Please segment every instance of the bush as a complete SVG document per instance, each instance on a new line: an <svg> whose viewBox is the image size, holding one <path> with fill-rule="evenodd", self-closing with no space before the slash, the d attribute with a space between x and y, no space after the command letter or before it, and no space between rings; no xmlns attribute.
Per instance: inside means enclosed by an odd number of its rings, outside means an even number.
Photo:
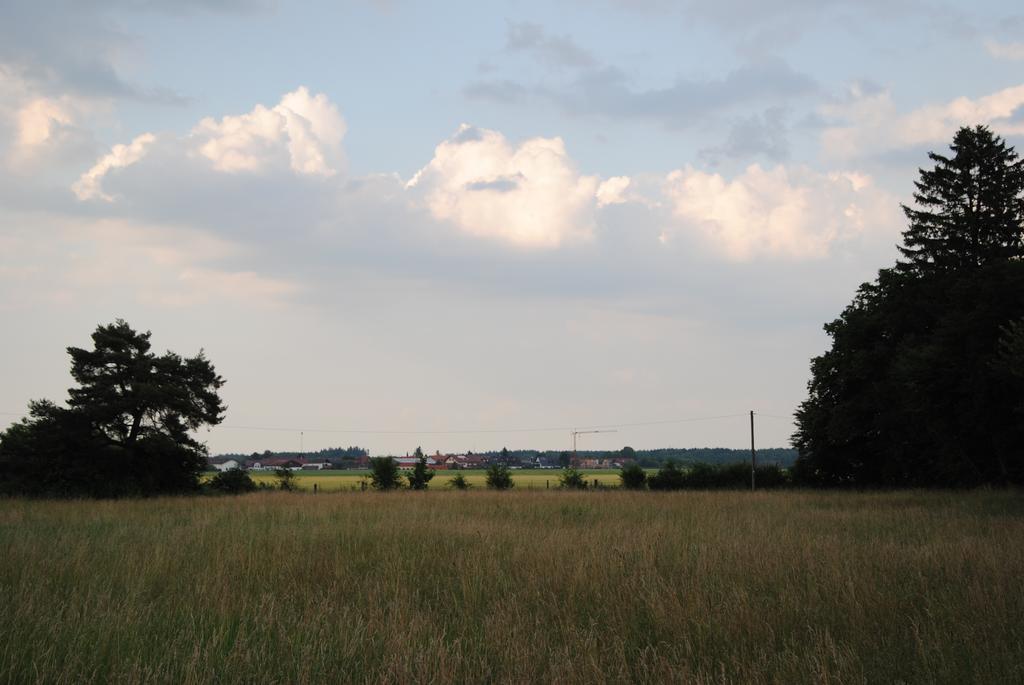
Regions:
<svg viewBox="0 0 1024 685"><path fill-rule="evenodd" d="M383 491L401 488L401 481L397 462L392 457L378 457L370 459L371 477L371 484L373 488Z"/></svg>
<svg viewBox="0 0 1024 685"><path fill-rule="evenodd" d="M513 486L511 475L507 465L499 463L494 463L488 467L486 475L486 486L491 489L502 490L511 489Z"/></svg>
<svg viewBox="0 0 1024 685"><path fill-rule="evenodd" d="M218 473L208 482L207 487L212 491L223 494L239 494L251 492L256 490L257 486L247 472L241 469L236 468L223 471Z"/></svg>
<svg viewBox="0 0 1024 685"><path fill-rule="evenodd" d="M454 489L461 490L468 490L471 486L462 473L458 473L450 479L448 486Z"/></svg>
<svg viewBox="0 0 1024 685"><path fill-rule="evenodd" d="M686 487L686 474L678 468L674 461L669 461L661 467L657 473L648 479L648 484L651 490L678 490Z"/></svg>
<svg viewBox="0 0 1024 685"><path fill-rule="evenodd" d="M279 468L275 470L275 475L277 479L277 488L283 491L295 491L299 489L293 471L287 468Z"/></svg>
<svg viewBox="0 0 1024 685"><path fill-rule="evenodd" d="M559 487L565 489L574 489L581 490L586 489L587 485L583 475L576 469L572 467L566 467L559 476Z"/></svg>
<svg viewBox="0 0 1024 685"><path fill-rule="evenodd" d="M620 472L619 476L622 487L626 489L645 489L647 482L647 477L643 468L638 464L634 462L623 467Z"/></svg>
<svg viewBox="0 0 1024 685"><path fill-rule="evenodd" d="M784 470L775 464L772 464L764 466L758 467L756 471L756 485L758 489L763 488L776 488L785 487L790 484L789 474Z"/></svg>
<svg viewBox="0 0 1024 685"><path fill-rule="evenodd" d="M721 471L714 466L704 463L695 463L690 466L687 472L684 473L682 487L697 489L709 489L719 487L722 481Z"/></svg>

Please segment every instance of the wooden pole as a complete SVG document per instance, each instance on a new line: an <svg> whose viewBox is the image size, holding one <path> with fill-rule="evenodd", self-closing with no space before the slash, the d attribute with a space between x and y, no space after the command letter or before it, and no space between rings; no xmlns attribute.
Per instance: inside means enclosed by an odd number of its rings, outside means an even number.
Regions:
<svg viewBox="0 0 1024 685"><path fill-rule="evenodd" d="M751 488L753 492L756 488L756 455L754 437L754 411L751 409L750 414L751 451L751 464L752 468L751 475Z"/></svg>

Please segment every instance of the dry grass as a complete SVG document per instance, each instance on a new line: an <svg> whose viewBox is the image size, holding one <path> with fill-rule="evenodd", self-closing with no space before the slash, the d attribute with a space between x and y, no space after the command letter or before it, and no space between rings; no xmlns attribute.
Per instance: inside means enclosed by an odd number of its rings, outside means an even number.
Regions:
<svg viewBox="0 0 1024 685"><path fill-rule="evenodd" d="M1024 680L1024 499L1015 493L770 493L476 492L295 494L265 493L238 498L204 498L111 502L0 502L0 682L495 682L1018 683Z"/></svg>

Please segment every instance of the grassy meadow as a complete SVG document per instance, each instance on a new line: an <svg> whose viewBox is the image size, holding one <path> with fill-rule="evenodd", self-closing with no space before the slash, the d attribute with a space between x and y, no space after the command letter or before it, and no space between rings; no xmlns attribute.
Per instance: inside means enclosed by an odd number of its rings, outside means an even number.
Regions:
<svg viewBox="0 0 1024 685"><path fill-rule="evenodd" d="M312 494L268 492L239 497L63 502L0 499L0 683L124 682L131 683L480 682L909 683L1024 683L1024 497L1012 492L931 493L682 492L434 491L425 492Z"/></svg>
<svg viewBox="0 0 1024 685"><path fill-rule="evenodd" d="M320 492L354 491L360 490L362 481L369 483L370 470L324 470L320 471L294 471L295 483L299 489L312 491L314 482ZM522 489L535 490L558 487L561 469L517 469L510 471L515 487ZM436 470L429 485L432 490L443 489L456 474L462 474L472 487L486 488L486 469L465 469L463 470ZM618 469L601 469L587 470L581 469L580 472L591 485L596 479L599 484L606 486L619 486L620 482ZM255 482L273 485L279 482L273 471L257 472L249 471L250 475ZM204 474L204 478L209 478L216 474L210 473Z"/></svg>

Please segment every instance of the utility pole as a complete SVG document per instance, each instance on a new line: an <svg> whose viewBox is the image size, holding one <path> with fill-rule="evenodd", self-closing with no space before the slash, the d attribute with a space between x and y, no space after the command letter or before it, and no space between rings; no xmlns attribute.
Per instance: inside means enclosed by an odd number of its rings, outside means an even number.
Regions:
<svg viewBox="0 0 1024 685"><path fill-rule="evenodd" d="M577 451L577 436L583 434L608 433L618 432L615 430L584 430L582 431L574 430L571 432L573 440L573 467L578 466Z"/></svg>
<svg viewBox="0 0 1024 685"><path fill-rule="evenodd" d="M751 473L751 488L753 492L756 488L756 455L754 437L754 411L751 409L750 414L751 451L751 464L752 468Z"/></svg>

